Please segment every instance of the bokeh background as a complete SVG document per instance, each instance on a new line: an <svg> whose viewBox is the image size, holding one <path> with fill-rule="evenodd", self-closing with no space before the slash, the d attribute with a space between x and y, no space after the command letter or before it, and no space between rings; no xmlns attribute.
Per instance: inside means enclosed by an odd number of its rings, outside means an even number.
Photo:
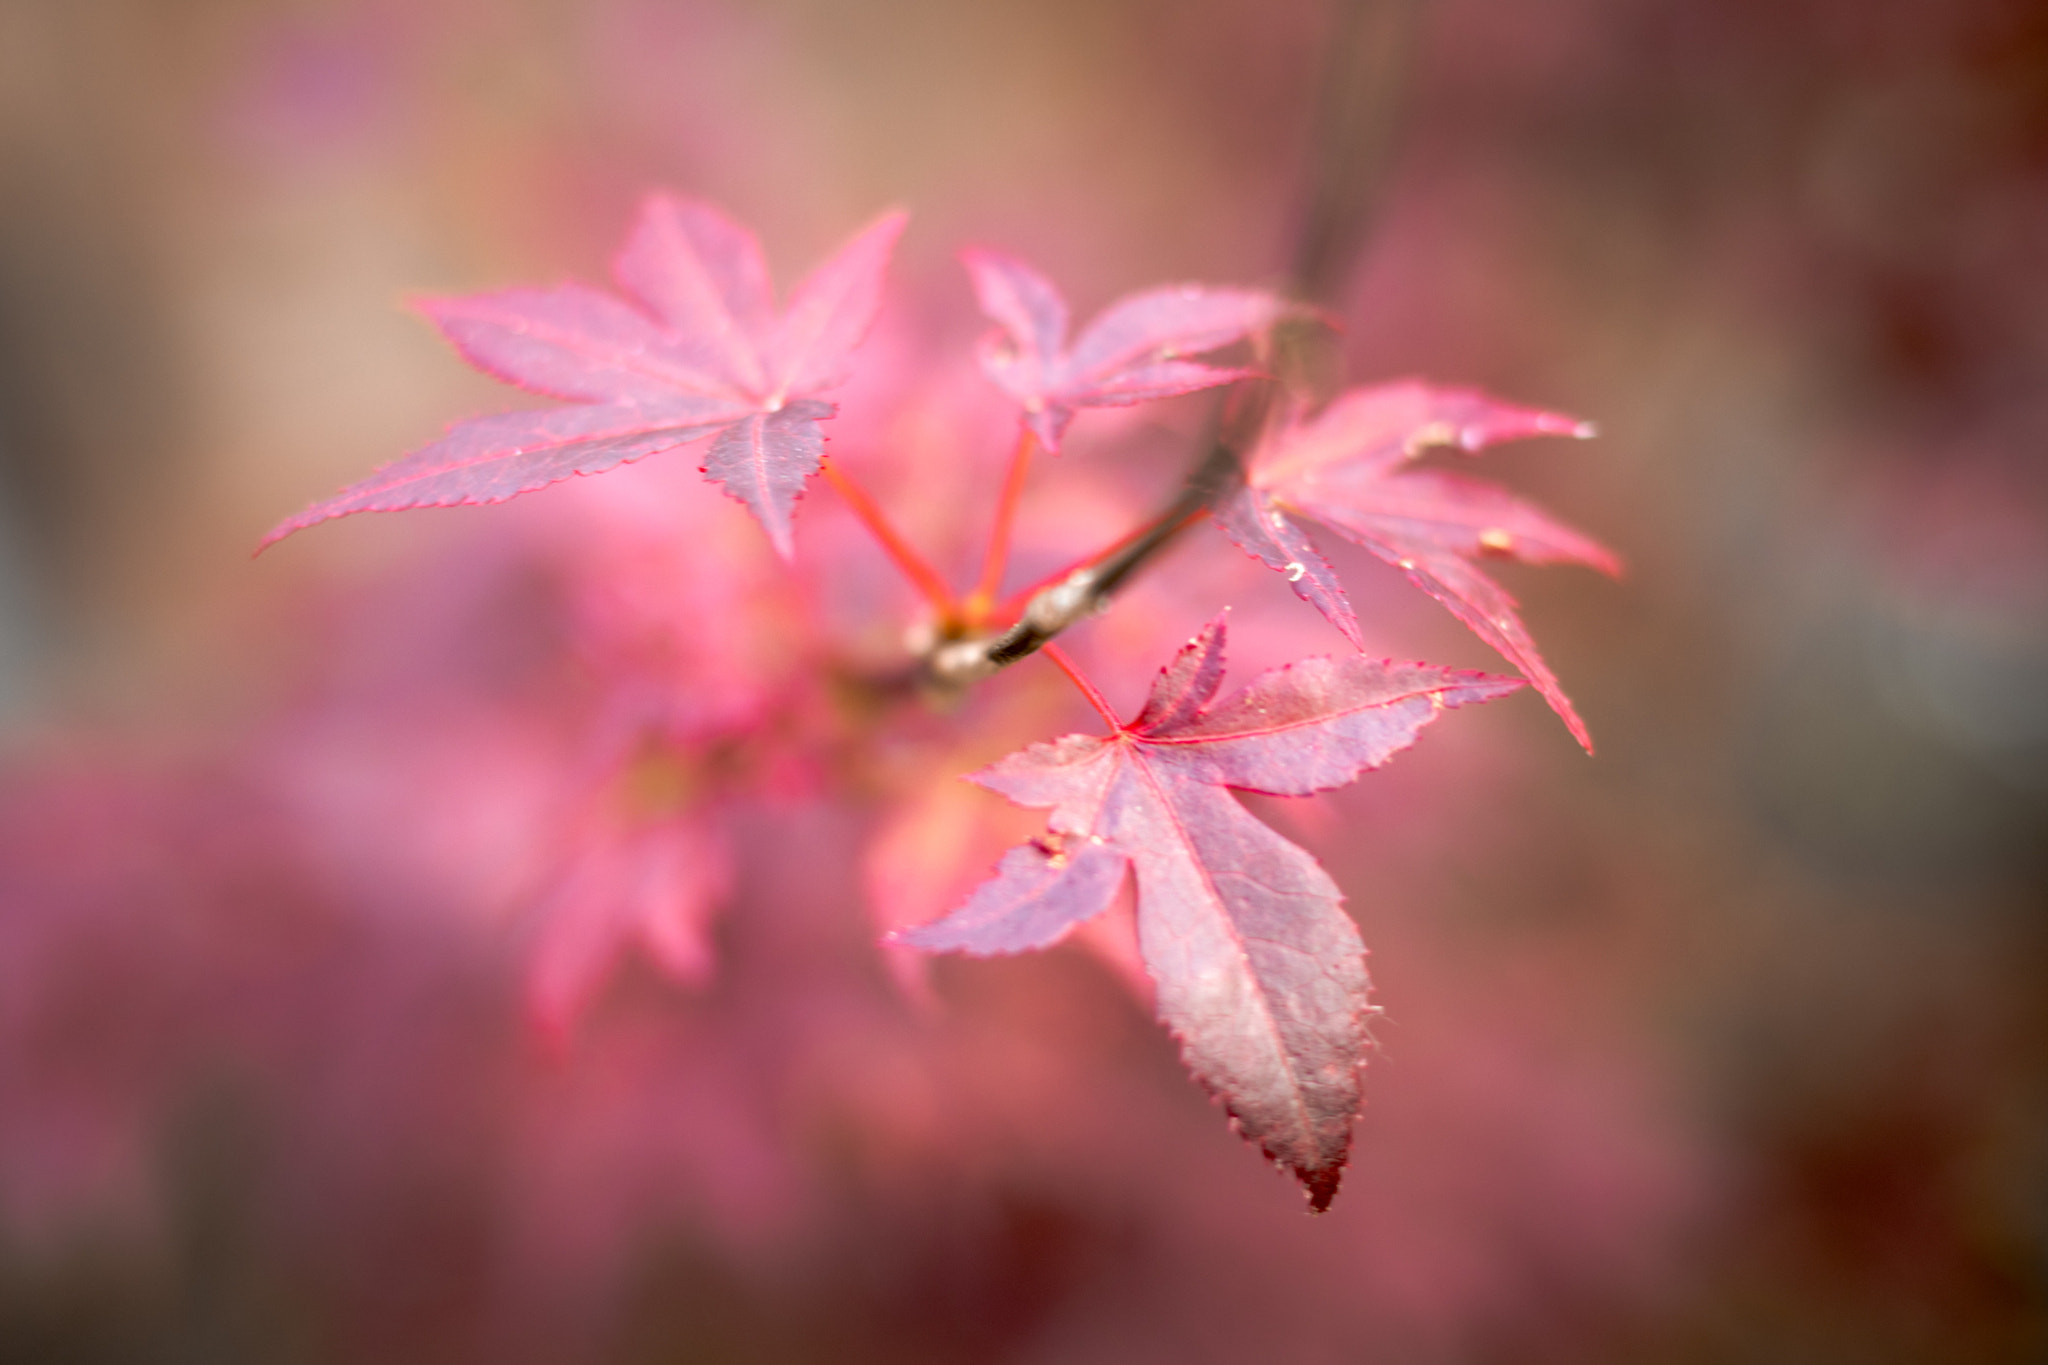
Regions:
<svg viewBox="0 0 2048 1365"><path fill-rule="evenodd" d="M688 991L631 966L565 1055L522 1022L518 881L501 865L516 806L554 752L509 718L545 710L554 674L510 508L351 519L248 558L268 525L461 417L506 402L399 306L404 294L603 276L606 255L649 185L710 196L760 228L783 280L889 202L915 211L894 278L931 326L965 346L978 330L953 248L986 240L1040 261L1086 308L1161 279L1276 280L1296 227L1331 9L1309 0L760 0L0 0L0 1359L28 1361L2034 1361L2048 1353L2048 211L2048 9L2019 0L1437 0L1412 12L1391 146L1343 313L1352 376L1429 375L1597 419L1600 441L1498 451L1490 470L1621 550L1629 578L1506 571L1602 747L1589 762L1533 700L1488 708L1306 816L1261 807L1341 874L1386 1008L1348 1187L1321 1220L1227 1131L1114 973L1073 947L1018 962L941 964L924 1004L898 992L850 883L864 827L800 799L735 817L745 877L720 931L717 976ZM1389 590L1373 606L1388 650L1473 667L1495 662L1429 603Z"/></svg>

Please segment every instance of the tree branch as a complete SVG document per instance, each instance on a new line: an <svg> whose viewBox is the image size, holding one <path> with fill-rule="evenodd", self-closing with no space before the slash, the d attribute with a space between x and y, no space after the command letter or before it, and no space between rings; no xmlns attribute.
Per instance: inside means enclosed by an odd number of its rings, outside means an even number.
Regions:
<svg viewBox="0 0 2048 1365"><path fill-rule="evenodd" d="M1339 302L1391 166L1395 128L1414 44L1420 0L1341 0L1314 123L1304 205L1289 274L1291 293L1308 303L1329 308ZM1333 387L1338 364L1332 337L1321 316L1309 313L1282 319L1274 329L1270 357L1275 379L1251 381L1234 390L1205 438L1203 452L1172 503L1150 521L1146 531L1031 597L1014 625L989 637L937 641L925 660L930 679L943 686L965 686L1032 654L1073 624L1105 608L1112 594L1244 479L1244 456L1256 443L1283 389L1322 398Z"/></svg>
<svg viewBox="0 0 2048 1365"><path fill-rule="evenodd" d="M1338 304L1380 203L1393 165L1399 125L1418 36L1421 0L1340 0L1311 137L1311 155L1290 277L1298 297L1331 308Z"/></svg>
<svg viewBox="0 0 2048 1365"><path fill-rule="evenodd" d="M1252 380L1233 394L1207 443L1206 454L1186 478L1176 498L1144 531L1095 563L1077 569L1060 582L1034 594L1013 626L993 636L939 643L928 657L928 668L935 681L958 686L984 678L1038 650L1070 626L1101 609L1118 588L1242 480L1242 455L1264 426L1277 388L1272 380Z"/></svg>

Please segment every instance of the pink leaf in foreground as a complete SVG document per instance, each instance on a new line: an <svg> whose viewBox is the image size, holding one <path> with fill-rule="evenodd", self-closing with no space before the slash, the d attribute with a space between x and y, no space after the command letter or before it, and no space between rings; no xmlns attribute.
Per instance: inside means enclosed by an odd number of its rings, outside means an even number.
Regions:
<svg viewBox="0 0 2048 1365"><path fill-rule="evenodd" d="M1592 427L1561 415L1499 403L1478 392L1406 381L1342 394L1319 417L1292 423L1270 436L1253 456L1245 485L1216 508L1217 521L1238 545L1287 577L1296 594L1316 607L1356 645L1363 643L1355 616L1333 571L1290 515L1319 521L1399 568L1524 673L1589 753L1591 738L1518 616L1514 599L1472 562L1486 555L1536 564L1575 562L1618 576L1621 564L1606 548L1495 485L1455 474L1399 468L1431 446L1450 445L1473 453L1496 441L1543 434L1590 437Z"/></svg>
<svg viewBox="0 0 2048 1365"><path fill-rule="evenodd" d="M1279 297L1260 290L1168 286L1128 296L1101 312L1068 349L1065 344L1070 317L1064 300L1048 280L1018 259L992 250L972 249L961 253L984 313L1003 329L982 342L979 361L989 378L1025 408L1025 421L1047 450L1055 452L1076 408L1132 404L1224 384L1254 373L1248 369L1213 366L1185 358L1227 346L1269 325L1287 306Z"/></svg>
<svg viewBox="0 0 2048 1365"><path fill-rule="evenodd" d="M1162 1020L1179 1037L1188 1067L1225 1105L1242 1132L1302 1180L1314 1209L1328 1207L1347 1159L1357 1109L1368 991L1364 949L1333 882L1311 856L1247 813L1227 788L1300 796L1347 783L1412 743L1421 727L1446 708L1488 700L1523 686L1522 680L1350 657L1309 659L1268 673L1213 707L1222 672L1224 627L1219 617L1162 671L1139 718L1106 738L1072 735L1014 753L973 778L1024 806L1051 808L1049 841L1012 848L993 877L945 918L893 938L910 946L987 955L1044 946L1112 904L1126 862L1136 869L1139 940Z"/></svg>
<svg viewBox="0 0 2048 1365"><path fill-rule="evenodd" d="M613 268L626 301L577 285L422 300L419 306L470 363L502 380L579 406L472 419L271 530L263 545L317 522L357 512L497 502L578 474L592 474L717 433L704 472L756 515L780 554L791 554L794 500L822 462L821 422L835 411L815 395L844 380L847 360L873 320L888 259L906 218L896 211L877 219L795 289L783 317L775 318L766 267L753 235L707 204L657 194L649 197Z"/></svg>

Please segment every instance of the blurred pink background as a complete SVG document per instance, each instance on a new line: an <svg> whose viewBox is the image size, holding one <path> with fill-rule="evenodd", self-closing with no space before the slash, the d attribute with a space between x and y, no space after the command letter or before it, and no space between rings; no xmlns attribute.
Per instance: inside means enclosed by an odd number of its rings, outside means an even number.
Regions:
<svg viewBox="0 0 2048 1365"><path fill-rule="evenodd" d="M30 1361L2039 1361L2048 1350L2048 172L2048 9L2016 0L1435 3L1420 15L1392 166L1343 311L1353 379L1420 374L1595 419L1600 441L1502 449L1487 469L1622 552L1625 583L1563 570L1503 574L1601 746L1589 761L1532 697L1450 719L1392 767L1316 804L1253 803L1331 865L1363 927L1384 1009L1347 1187L1324 1219L1229 1132L1115 972L1075 945L1020 960L938 963L922 998L875 949L859 871L879 817L795 792L742 804L724 830L742 871L708 980L686 989L630 962L572 1043L553 1047L521 1014L533 828L569 760L554 718L577 684L546 611L545 555L590 498L349 519L248 558L269 525L463 417L518 401L452 356L402 298L603 276L607 256L648 186L710 197L759 229L784 284L886 204L912 209L877 347L920 332L962 358L980 328L954 249L986 241L1038 261L1087 311L1161 280L1273 283L1287 254L1331 12L1310 0L864 0L296 0L0 0L0 1359ZM1391 581L1359 599L1386 651L1473 668L1499 664L1435 606ZM1127 617L1208 590L1185 549L1158 566ZM939 781L1002 751L905 747ZM1118 520L1047 485L1049 515ZM939 800L907 839L964 828ZM906 515L936 545L954 530L930 507Z"/></svg>

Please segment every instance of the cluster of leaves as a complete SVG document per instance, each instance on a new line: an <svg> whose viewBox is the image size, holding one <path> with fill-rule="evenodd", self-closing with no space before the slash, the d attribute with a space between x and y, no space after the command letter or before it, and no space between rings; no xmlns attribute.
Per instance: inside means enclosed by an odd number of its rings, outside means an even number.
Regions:
<svg viewBox="0 0 2048 1365"><path fill-rule="evenodd" d="M1182 285L1141 292L1114 303L1074 336L1060 291L1025 263L989 249L963 255L982 309L997 326L979 349L981 371L1019 408L1020 433L978 585L958 595L826 451L821 426L874 318L903 214L882 215L800 284L778 314L755 237L710 205L657 194L648 200L613 267L622 298L577 285L424 300L422 309L474 366L567 405L473 419L276 528L266 541L350 512L492 502L708 438L701 471L750 512L784 562L797 556L793 511L808 480L822 471L927 604L931 619L922 693L978 675L935 667L945 650L980 649L981 676L1008 661L984 647L1025 621L1047 622L1034 638L1099 711L1109 731L1033 744L972 776L1019 805L1050 810L1046 835L1009 850L991 876L948 915L888 937L913 950L991 955L1045 948L1111 908L1134 873L1139 954L1191 1072L1223 1102L1240 1130L1301 1180L1318 1211L1333 1198L1349 1150L1370 1009L1364 949L1337 887L1312 857L1247 813L1231 790L1298 796L1343 786L1408 746L1442 710L1500 697L1523 679L1372 660L1343 585L1298 521L1313 520L1392 562L1516 665L1590 750L1588 735L1501 588L1478 567L1486 557L1618 567L1602 547L1493 485L1407 464L1433 445L1475 451L1515 436L1591 434L1578 421L1416 381L1347 391L1325 405L1267 403L1225 486L1200 509L1335 625L1352 650L1271 670L1220 701L1226 628L1220 615L1162 668L1138 717L1126 723L1050 638L1074 618L1056 594L1130 542L1108 545L1039 594L999 602L1014 511L1034 447L1056 454L1077 412L1269 379L1260 366L1204 360L1229 346L1270 355L1270 334L1300 311L1272 292ZM792 728L765 715L772 703L742 695L665 710L660 744L646 745L631 719L605 741L609 755L554 892L532 979L542 1021L565 1028L602 981L622 942L636 939L677 978L697 979L709 968L702 928L733 880L714 803L677 795L716 757L729 769ZM1152 525L1155 543L1189 520L1180 503ZM716 697L715 680L670 676L665 683ZM709 594L773 593L738 580ZM740 609L773 610L765 595Z"/></svg>

